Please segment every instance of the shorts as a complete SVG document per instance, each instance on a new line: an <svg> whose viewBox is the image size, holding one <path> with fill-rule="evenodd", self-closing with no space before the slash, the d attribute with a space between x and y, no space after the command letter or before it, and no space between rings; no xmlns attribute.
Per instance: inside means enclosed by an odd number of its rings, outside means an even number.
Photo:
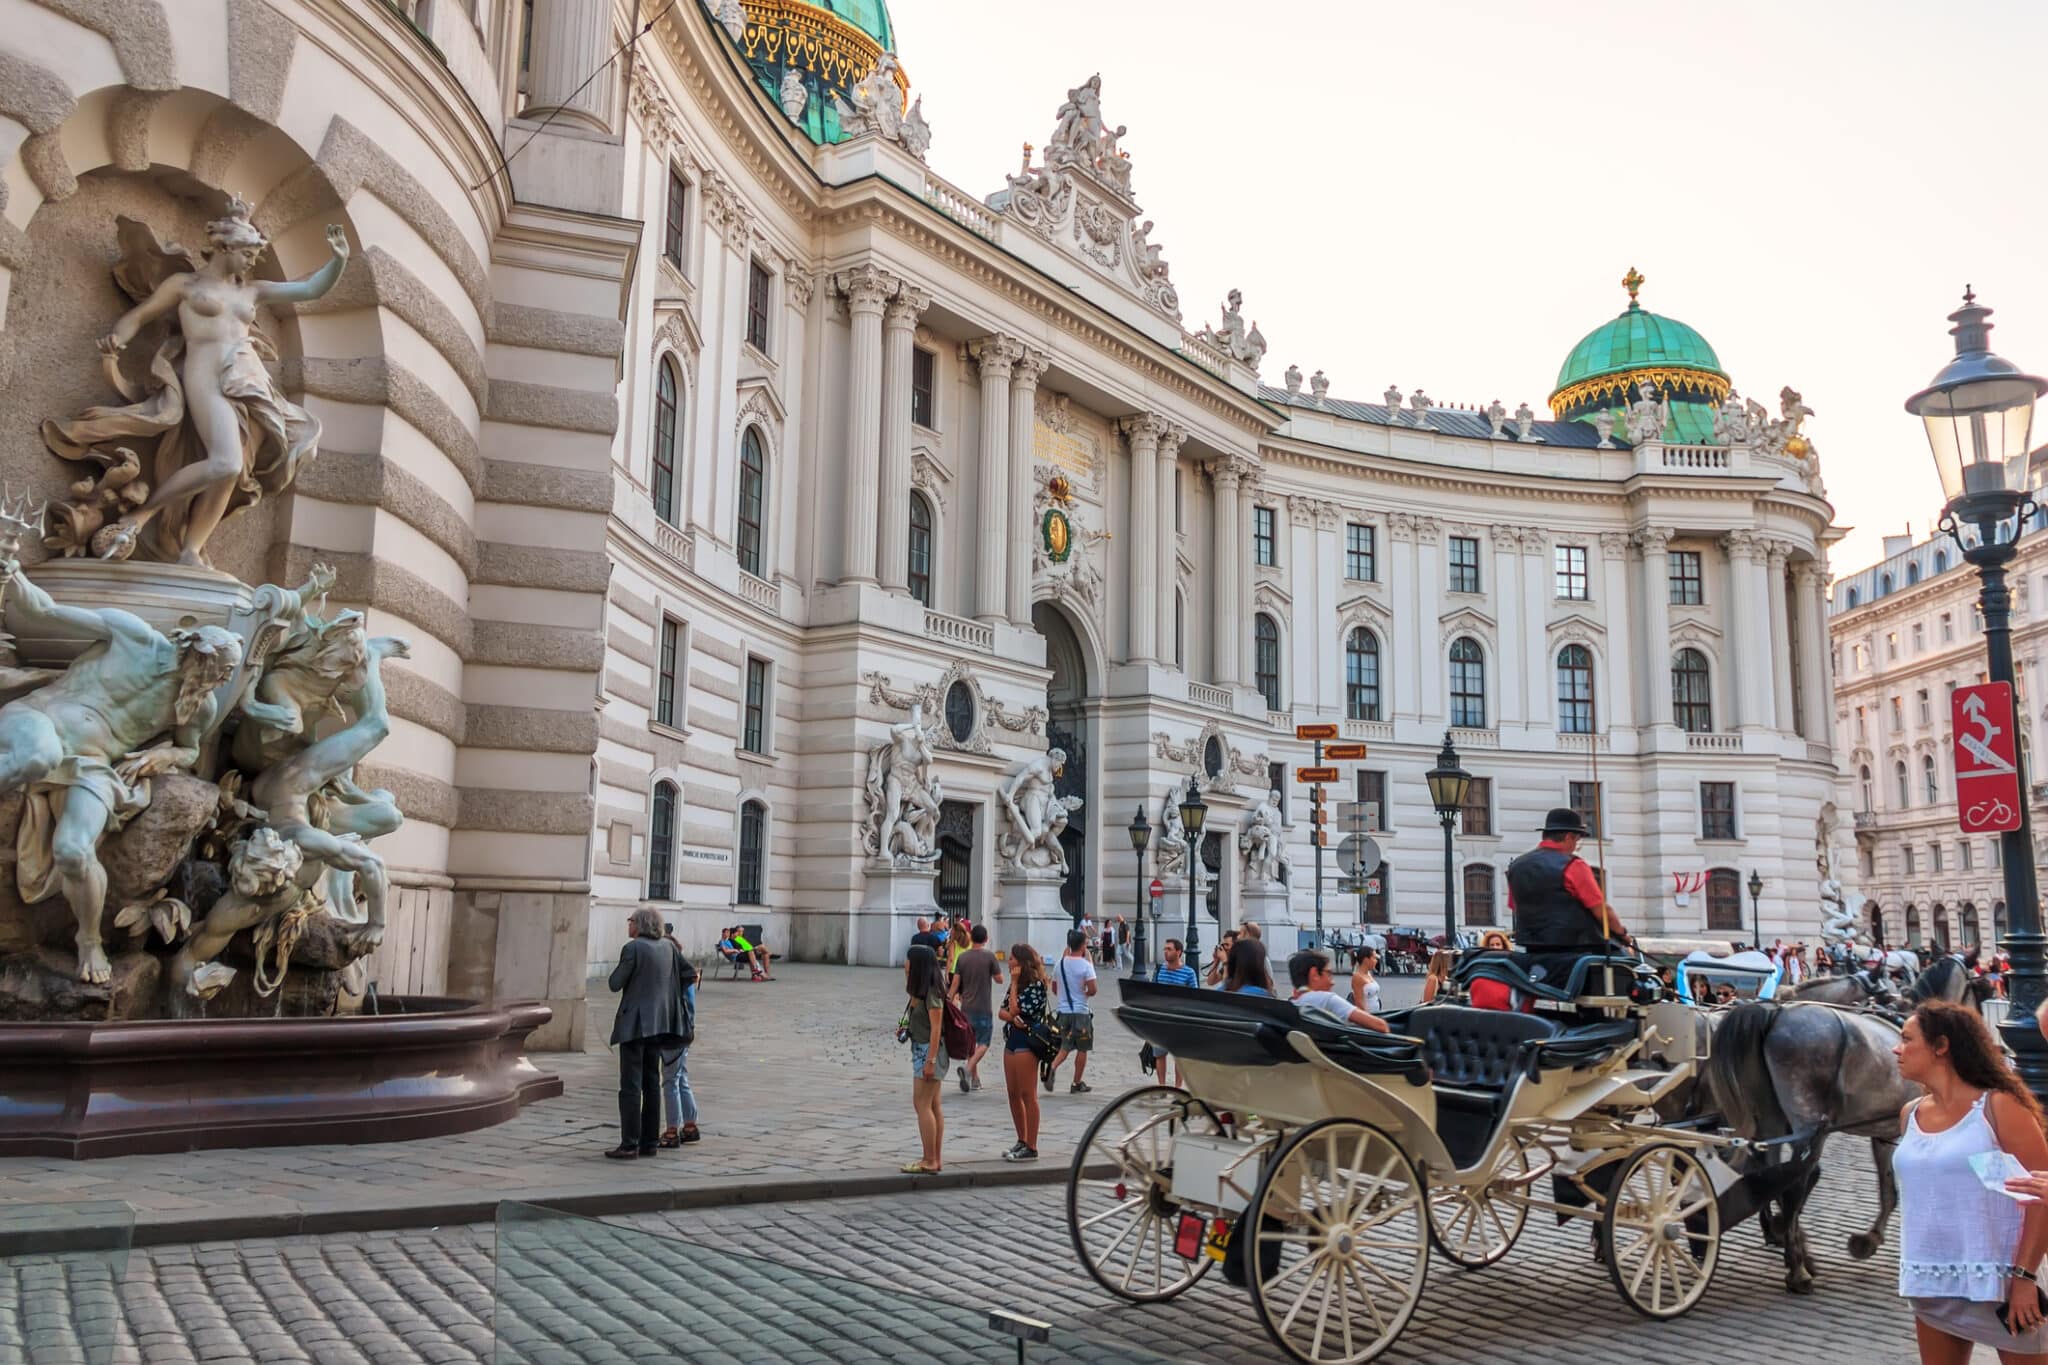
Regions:
<svg viewBox="0 0 2048 1365"><path fill-rule="evenodd" d="M1005 1024L1005 1052L1009 1054L1034 1052L1027 1032L1013 1025Z"/></svg>
<svg viewBox="0 0 2048 1365"><path fill-rule="evenodd" d="M966 1015L976 1047L985 1047L990 1044L993 1036L994 1018L992 1014L971 1014Z"/></svg>
<svg viewBox="0 0 2048 1365"><path fill-rule="evenodd" d="M911 1072L914 1080L924 1079L923 1072L928 1053L935 1051L936 1055L933 1061L934 1073L933 1079L944 1079L949 1061L942 1042L934 1048L930 1045L916 1042L913 1038L911 1044Z"/></svg>
<svg viewBox="0 0 2048 1365"><path fill-rule="evenodd" d="M1088 1013L1063 1013L1058 1016L1058 1026L1061 1048L1065 1051L1084 1053L1092 1051L1093 1041L1093 1015Z"/></svg>
<svg viewBox="0 0 2048 1365"><path fill-rule="evenodd" d="M1910 1301L1916 1318L1939 1331L1967 1341L2018 1354L2039 1354L2048 1351L2048 1320L2018 1335L2010 1334L1996 1315L2002 1304L1947 1297L1912 1297Z"/></svg>

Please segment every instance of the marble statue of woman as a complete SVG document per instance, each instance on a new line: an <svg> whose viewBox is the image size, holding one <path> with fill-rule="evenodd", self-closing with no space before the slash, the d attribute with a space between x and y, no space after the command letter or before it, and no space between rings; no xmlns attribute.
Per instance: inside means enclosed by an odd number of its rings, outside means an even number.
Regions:
<svg viewBox="0 0 2048 1365"><path fill-rule="evenodd" d="M140 550L145 557L204 567L206 542L225 516L291 484L300 463L315 451L321 427L315 417L287 400L264 365L276 355L255 326L259 306L317 300L337 283L351 250L341 226L327 227L331 260L302 280L277 282L254 278L268 241L250 220L250 205L238 196L207 229L211 249L197 268L182 247L160 245L148 226L124 217L116 221L123 255L112 273L135 303L99 344L106 377L130 404L91 407L69 422L45 421L42 435L51 449L65 459L107 463L109 442L156 437L148 500L92 536L91 553L105 559L126 559ZM175 318L138 387L121 366L123 353L145 326L166 316Z"/></svg>

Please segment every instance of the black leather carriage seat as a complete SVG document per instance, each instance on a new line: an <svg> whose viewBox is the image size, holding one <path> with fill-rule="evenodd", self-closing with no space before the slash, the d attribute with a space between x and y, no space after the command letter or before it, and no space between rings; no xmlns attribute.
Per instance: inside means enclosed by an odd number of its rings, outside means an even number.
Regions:
<svg viewBox="0 0 2048 1365"><path fill-rule="evenodd" d="M1564 1026L1550 1017L1453 1005L1428 1005L1409 1012L1404 1026L1421 1040L1437 1086L1496 1093L1504 1089L1525 1064L1525 1045L1558 1037Z"/></svg>
<svg viewBox="0 0 2048 1365"><path fill-rule="evenodd" d="M1617 983L1625 990L1627 981L1639 970L1632 958L1617 955L1612 958L1597 952L1575 958L1549 953L1540 958L1521 952L1483 952L1464 955L1454 969L1453 978L1461 987L1476 979L1494 980L1540 1000L1570 1003L1589 993L1608 995L1607 985L1600 977L1598 968L1611 961Z"/></svg>
<svg viewBox="0 0 2048 1365"><path fill-rule="evenodd" d="M1303 1012L1286 1000L1121 978L1118 1017L1133 1033L1158 1048L1182 1057L1221 1065L1262 1066L1305 1063L1285 1041L1290 1030L1304 1032L1333 1062L1357 1074L1400 1076L1413 1085L1427 1084L1430 1078L1422 1046L1417 1040L1356 1028L1316 1011Z"/></svg>

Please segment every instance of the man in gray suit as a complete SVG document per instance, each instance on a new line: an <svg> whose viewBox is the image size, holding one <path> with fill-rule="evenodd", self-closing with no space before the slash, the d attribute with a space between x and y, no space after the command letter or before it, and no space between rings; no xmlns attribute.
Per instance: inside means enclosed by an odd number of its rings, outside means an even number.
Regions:
<svg viewBox="0 0 2048 1365"><path fill-rule="evenodd" d="M621 1145L606 1152L608 1158L625 1159L656 1155L661 1127L661 1054L683 1046L684 998L678 972L679 951L664 939L660 914L648 908L633 912L619 962L609 976L609 987L621 995L610 1041L617 1047L620 1063Z"/></svg>

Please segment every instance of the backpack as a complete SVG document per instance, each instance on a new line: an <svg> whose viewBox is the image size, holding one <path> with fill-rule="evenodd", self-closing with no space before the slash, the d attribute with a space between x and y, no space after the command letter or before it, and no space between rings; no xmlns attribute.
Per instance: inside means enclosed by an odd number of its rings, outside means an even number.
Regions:
<svg viewBox="0 0 2048 1365"><path fill-rule="evenodd" d="M962 1008L956 1000L949 996L945 998L941 1026L941 1041L948 1058L964 1062L972 1057L976 1047L973 1031Z"/></svg>

